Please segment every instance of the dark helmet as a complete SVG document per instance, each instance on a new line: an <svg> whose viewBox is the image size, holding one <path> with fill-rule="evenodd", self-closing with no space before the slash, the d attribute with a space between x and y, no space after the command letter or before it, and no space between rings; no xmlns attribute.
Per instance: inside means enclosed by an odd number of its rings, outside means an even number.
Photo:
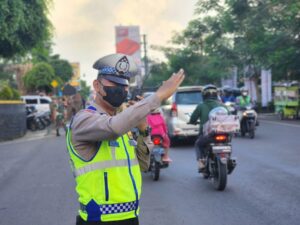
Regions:
<svg viewBox="0 0 300 225"><path fill-rule="evenodd" d="M129 79L137 74L138 70L138 68L134 60L131 56L126 55L117 53L118 54L114 54L108 55L99 59L94 63L93 68L98 70L98 78L101 76L105 78L106 79L118 84L125 85L129 85Z"/></svg>
<svg viewBox="0 0 300 225"><path fill-rule="evenodd" d="M204 86L202 93L204 99L212 99L216 100L218 97L218 90L216 86L211 84Z"/></svg>
<svg viewBox="0 0 300 225"><path fill-rule="evenodd" d="M223 93L225 96L229 96L233 94L233 89L229 86L225 86L222 88L223 92Z"/></svg>

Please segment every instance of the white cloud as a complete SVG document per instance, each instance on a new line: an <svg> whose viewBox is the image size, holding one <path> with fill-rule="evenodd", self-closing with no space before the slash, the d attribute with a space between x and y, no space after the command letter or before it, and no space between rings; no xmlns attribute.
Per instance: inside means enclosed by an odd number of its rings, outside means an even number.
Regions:
<svg viewBox="0 0 300 225"><path fill-rule="evenodd" d="M149 45L165 45L172 35L172 31L184 29L188 21L192 19L194 5L197 0L161 0L159 1L141 0L65 0L54 0L50 17L55 29L55 33L54 40L55 44L54 51L70 61L78 61L81 65L81 74L86 74L85 78L90 85L97 72L92 69L93 62L103 55L115 52L115 40L114 27L117 25L139 25L141 29L141 33L147 34ZM161 56L160 54L149 49L149 55L153 57Z"/></svg>

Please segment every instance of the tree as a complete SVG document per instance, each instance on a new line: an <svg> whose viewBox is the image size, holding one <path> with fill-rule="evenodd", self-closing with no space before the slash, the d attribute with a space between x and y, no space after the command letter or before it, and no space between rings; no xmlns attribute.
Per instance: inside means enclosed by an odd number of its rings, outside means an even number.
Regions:
<svg viewBox="0 0 300 225"><path fill-rule="evenodd" d="M60 78L63 82L68 82L71 78L73 74L73 70L72 67L68 61L63 59L62 58L61 60L59 55L54 55L50 57L48 61L50 65L54 68L55 72L55 75Z"/></svg>
<svg viewBox="0 0 300 225"><path fill-rule="evenodd" d="M199 0L196 11L199 16L206 14L211 14L215 16L206 17L201 21L211 21L207 24L212 33L207 37L205 42L208 47L206 50L210 54L213 52L224 52L224 50L230 52L233 59L235 59L235 64L243 68L250 65L253 68L254 76L258 77L261 68L271 68L277 79L285 78L288 73L291 77L299 74L300 68L299 64L300 56L299 48L300 44L299 34L300 30L299 24L300 20L299 16L300 4L298 0L267 0L263 1L259 0L229 0L222 3L214 0ZM222 50L218 44L226 39L231 41L232 45ZM225 60L229 57L221 57Z"/></svg>
<svg viewBox="0 0 300 225"><path fill-rule="evenodd" d="M18 0L2 0L0 6L0 35L0 57L7 58L11 58L19 55L23 56L41 43L51 38L51 31L52 27L50 22L47 17L49 0L32 0L28 1Z"/></svg>
<svg viewBox="0 0 300 225"><path fill-rule="evenodd" d="M86 81L82 80L80 80L80 90L79 92L83 99L87 99L89 97L90 93L90 87L88 86L87 85Z"/></svg>
<svg viewBox="0 0 300 225"><path fill-rule="evenodd" d="M46 63L37 63L24 77L24 84L28 91L44 91L47 93L51 92L52 88L51 86L51 82L55 79L56 79L54 70L51 65L50 65Z"/></svg>
<svg viewBox="0 0 300 225"><path fill-rule="evenodd" d="M158 63L152 62L152 64L149 77L144 81L144 87L152 88L157 87L164 81L168 79L170 75L169 68L167 64L163 62L162 63Z"/></svg>

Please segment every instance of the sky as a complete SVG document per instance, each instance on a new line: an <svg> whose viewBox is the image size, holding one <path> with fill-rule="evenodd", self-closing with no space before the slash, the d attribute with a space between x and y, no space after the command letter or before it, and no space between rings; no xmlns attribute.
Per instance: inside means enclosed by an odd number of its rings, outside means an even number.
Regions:
<svg viewBox="0 0 300 225"><path fill-rule="evenodd" d="M61 58L66 59L71 62L80 62L81 78L86 80L90 86L92 81L97 76L97 71L92 68L93 63L99 58L108 54L115 53L115 26L120 25L136 25L140 26L140 33L147 35L148 45L157 45L164 46L168 44L174 32L179 32L185 28L190 20L194 19L194 10L197 0L101 0L53 0L50 10L50 19L54 27L54 41L53 54L60 54ZM164 60L163 54L148 47L148 54L151 59Z"/></svg>

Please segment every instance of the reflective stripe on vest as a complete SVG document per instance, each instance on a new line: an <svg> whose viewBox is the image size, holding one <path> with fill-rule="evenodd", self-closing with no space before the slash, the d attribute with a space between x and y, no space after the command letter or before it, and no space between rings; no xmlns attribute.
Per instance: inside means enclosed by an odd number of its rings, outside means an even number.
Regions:
<svg viewBox="0 0 300 225"><path fill-rule="evenodd" d="M85 174L92 171L109 168L118 167L129 167L128 160L124 159L126 160L114 160L108 161L98 162L91 164L89 164L85 166L78 169L74 169L74 171L73 172L75 177L77 177ZM130 165L133 166L137 165L139 164L136 158L130 160Z"/></svg>

